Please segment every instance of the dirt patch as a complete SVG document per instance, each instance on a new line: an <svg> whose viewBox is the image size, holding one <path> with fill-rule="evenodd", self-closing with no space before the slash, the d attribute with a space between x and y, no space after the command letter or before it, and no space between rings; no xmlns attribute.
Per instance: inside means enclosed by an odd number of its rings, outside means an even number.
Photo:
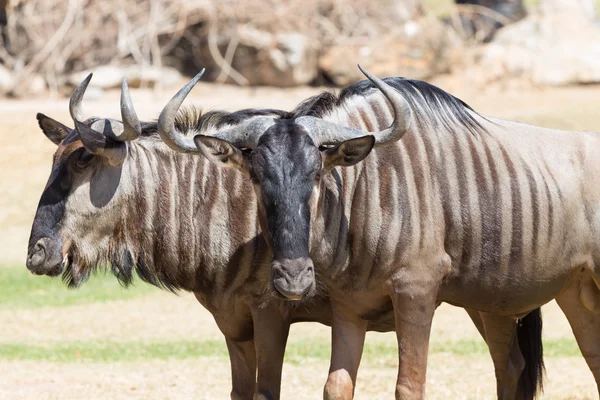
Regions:
<svg viewBox="0 0 600 400"><path fill-rule="evenodd" d="M230 388L230 371L226 357L202 357L194 360L103 363L59 363L20 361L0 361L0 398L21 399L78 399L82 398L113 399L227 398ZM220 343L222 337L208 312L198 304L190 294L175 295L163 292L134 300L35 310L1 310L0 317L0 343L46 343L51 341L144 340L156 342L176 340L215 340ZM428 399L495 399L495 382L491 360L488 355L475 354L466 356L439 353L430 355L428 375ZM597 388L583 357L546 358L547 368L545 399L592 399ZM311 358L284 366L283 398L311 399L320 397L328 367L328 362ZM467 339L482 340L464 310L443 304L436 312L431 341L446 342ZM397 364L369 359L364 362L359 373L357 398L381 398L383 394L393 394ZM544 336L549 339L572 338L568 323L554 302L544 307ZM322 325L305 323L292 326L290 344L316 339L329 343L330 330ZM370 333L367 337L367 345L378 342L395 343L395 333Z"/></svg>
<svg viewBox="0 0 600 400"><path fill-rule="evenodd" d="M219 358L204 358L198 360L103 364L65 364L21 362L0 363L0 398L13 400L28 399L81 399L85 398L102 399L180 399L185 398L208 399L226 399L231 388L229 366L227 360ZM445 355L433 355L429 360L427 399L495 399L495 388L492 364L486 357L468 358ZM548 379L543 399L592 399L597 397L594 381L587 367L577 359L561 359L548 360ZM312 362L305 366L284 365L282 399L313 399L322 397L322 389L328 368L327 362ZM360 368L356 394L357 399L389 398L393 396L396 368Z"/></svg>

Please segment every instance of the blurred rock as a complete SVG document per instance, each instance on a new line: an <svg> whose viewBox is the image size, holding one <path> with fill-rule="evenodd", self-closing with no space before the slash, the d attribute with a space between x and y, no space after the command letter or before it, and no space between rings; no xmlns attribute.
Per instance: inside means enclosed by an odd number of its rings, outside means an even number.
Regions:
<svg viewBox="0 0 600 400"><path fill-rule="evenodd" d="M528 14L522 0L456 0L458 15L458 22L451 18L447 18L447 23L456 24L457 22L461 25L458 31L464 40L473 40L483 43L488 42L493 39L496 32L503 27L516 22L524 18Z"/></svg>
<svg viewBox="0 0 600 400"><path fill-rule="evenodd" d="M265 85L281 87L287 87L308 84L316 78L318 72L317 67L317 48L308 37L296 32L274 34L248 27L240 27L234 35L239 42L231 59L231 65L235 71L242 75L248 85ZM213 80L221 75L221 68L215 61L210 51L208 43L202 43L197 51L197 58L203 61L208 70L207 80ZM222 35L217 41L220 54L225 55L232 39ZM225 82L234 83L232 79L228 77Z"/></svg>
<svg viewBox="0 0 600 400"><path fill-rule="evenodd" d="M124 68L115 66L102 66L93 69L72 74L68 77L68 83L72 86L78 86L86 77L91 72L95 75L90 83L90 86L105 88L120 87L122 79L125 75Z"/></svg>
<svg viewBox="0 0 600 400"><path fill-rule="evenodd" d="M91 71L94 75L89 87L95 87L103 89L116 88L120 88L124 76L127 80L127 84L131 87L149 86L152 87L158 84L165 86L173 85L178 83L182 76L176 69L168 67L140 66L135 65L133 66L102 66L88 70L71 74L68 78L69 85L76 86L80 84Z"/></svg>
<svg viewBox="0 0 600 400"><path fill-rule="evenodd" d="M13 77L11 73L4 67L0 64L0 92L4 92L9 90L12 88L13 84Z"/></svg>
<svg viewBox="0 0 600 400"><path fill-rule="evenodd" d="M97 100L101 99L104 95L105 90L99 87L90 85L86 90L85 95L85 100L88 101L93 100Z"/></svg>
<svg viewBox="0 0 600 400"><path fill-rule="evenodd" d="M28 79L27 88L29 94L37 94L45 91L47 87L45 79L40 75L39 74L35 74Z"/></svg>
<svg viewBox="0 0 600 400"><path fill-rule="evenodd" d="M499 31L493 42L477 51L478 65L470 69L478 71L473 73L482 83L512 78L525 79L536 85L558 85L595 83L600 82L600 28L584 7L578 7L577 4L583 5L584 0L575 0L571 3L557 3L553 0L542 4L541 12L536 13L513 25L508 26Z"/></svg>
<svg viewBox="0 0 600 400"><path fill-rule="evenodd" d="M462 44L453 31L437 20L423 19L419 21L408 21L400 31L384 36L377 40L368 40L363 44L355 42L337 44L325 50L319 60L319 67L323 74L336 85L345 86L364 78L356 66L357 62L372 73L380 77L399 76L417 79L427 79L437 74L449 72L453 64L459 57Z"/></svg>
<svg viewBox="0 0 600 400"><path fill-rule="evenodd" d="M182 78L182 75L176 69L168 67L142 67L136 66L128 68L125 72L125 74L129 86L134 87L139 87L144 85L155 86L157 83L163 86L172 86L178 84Z"/></svg>

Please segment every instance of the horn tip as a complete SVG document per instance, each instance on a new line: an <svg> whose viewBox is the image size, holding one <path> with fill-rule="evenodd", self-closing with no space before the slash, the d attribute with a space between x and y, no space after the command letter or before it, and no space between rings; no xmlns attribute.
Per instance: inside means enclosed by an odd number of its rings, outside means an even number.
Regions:
<svg viewBox="0 0 600 400"><path fill-rule="evenodd" d="M206 69L204 68L202 68L199 72L192 80L194 83L194 84L198 82L205 72Z"/></svg>
<svg viewBox="0 0 600 400"><path fill-rule="evenodd" d="M360 65L361 64L357 64L357 65L359 69L369 80L373 80L374 76Z"/></svg>

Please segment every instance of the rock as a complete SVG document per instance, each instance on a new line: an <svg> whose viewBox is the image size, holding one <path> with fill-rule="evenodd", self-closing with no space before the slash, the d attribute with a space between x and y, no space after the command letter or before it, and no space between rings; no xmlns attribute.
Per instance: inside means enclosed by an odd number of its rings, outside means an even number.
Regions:
<svg viewBox="0 0 600 400"><path fill-rule="evenodd" d="M122 79L125 75L125 67L111 66L102 66L92 69L72 74L68 77L68 83L72 86L78 86L87 76L90 72L94 74L91 82L90 83L90 87L98 87L104 89L116 87L120 87Z"/></svg>
<svg viewBox="0 0 600 400"><path fill-rule="evenodd" d="M173 86L179 83L182 78L182 76L176 69L168 67L144 67L134 66L125 70L125 74L129 86L134 87L138 87L145 85L153 86L159 83L163 86ZM119 81L119 88L121 84Z"/></svg>
<svg viewBox="0 0 600 400"><path fill-rule="evenodd" d="M34 74L33 76L28 79L27 88L28 93L31 94L37 94L43 92L47 89L46 81L45 80L42 76L38 74Z"/></svg>
<svg viewBox="0 0 600 400"><path fill-rule="evenodd" d="M356 66L357 63L376 75L381 77L402 76L417 79L426 79L440 73L449 72L456 58L461 45L457 37L444 25L436 21L423 19L419 21L410 21L406 23L401 31L389 34L377 40L365 40L363 44L356 40L349 43L336 44L325 50L319 60L319 67L323 74L336 85L345 86L364 78Z"/></svg>
<svg viewBox="0 0 600 400"><path fill-rule="evenodd" d="M554 2L550 1L542 8L543 12L536 13L515 24L506 27L499 31L494 41L478 51L479 63L473 68L478 70L477 76L482 83L510 78L524 79L536 85L553 85L600 83L600 28L589 16L587 11L577 13L578 7L569 8L564 2L564 7L550 7Z"/></svg>
<svg viewBox="0 0 600 400"><path fill-rule="evenodd" d="M528 14L522 0L456 0L457 9L458 13L456 17L447 18L447 22L453 24L460 23L459 27L455 26L464 40L474 40L480 42L490 42L498 30L507 25L518 21L524 18Z"/></svg>
<svg viewBox="0 0 600 400"><path fill-rule="evenodd" d="M4 67L5 66L0 65L0 92L4 92L8 91L12 88L14 80L12 75L10 71Z"/></svg>
<svg viewBox="0 0 600 400"><path fill-rule="evenodd" d="M308 84L316 78L318 72L317 67L317 48L308 37L296 32L274 34L247 27L237 29L236 37L240 37L238 45L231 61L232 67L246 79L249 85L265 85L281 87L287 87ZM200 48L196 49L197 59L197 64L207 66L209 80L215 80L221 73L221 69L210 53L207 43L201 43ZM224 55L231 40L224 36L218 39L219 52ZM234 83L232 79L228 77L227 82Z"/></svg>
<svg viewBox="0 0 600 400"><path fill-rule="evenodd" d="M85 101L96 100L100 100L103 96L105 91L101 88L96 86L92 86L90 85L87 89L85 93Z"/></svg>
<svg viewBox="0 0 600 400"><path fill-rule="evenodd" d="M153 86L160 82L161 85L167 86L177 84L181 78L181 74L173 68L166 67L142 66L135 65L122 67L116 66L102 66L85 71L71 74L68 79L68 83L72 86L76 86L80 84L91 71L95 75L90 83L90 87L94 87L102 89L120 88L124 76L127 80L129 87L139 87L143 85Z"/></svg>

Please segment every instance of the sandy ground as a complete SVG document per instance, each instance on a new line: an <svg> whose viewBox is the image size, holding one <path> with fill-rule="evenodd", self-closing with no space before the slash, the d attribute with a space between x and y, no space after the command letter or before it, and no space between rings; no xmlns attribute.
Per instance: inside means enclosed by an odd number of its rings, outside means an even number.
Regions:
<svg viewBox="0 0 600 400"><path fill-rule="evenodd" d="M120 363L65 364L22 361L0 361L0 399L138 399L227 398L230 389L228 360L220 358L204 358L196 360ZM217 339L221 337L209 314L188 293L180 296L159 292L136 300L36 310L0 310L0 343L39 343L63 340L138 340ZM35 112L42 112L68 123L67 99L16 101L0 100L0 229L0 265L23 266L30 226L41 191L49 174L53 145L41 134L35 119ZM600 123L596 111L600 89L596 87L568 88L527 91L495 89L483 91L442 79L439 84L485 114L565 129L600 130ZM488 356L457 357L445 353L430 356L428 378L428 399L490 399L494 397L495 386L492 364ZM211 109L236 109L248 107L274 107L288 109L320 88L303 88L283 91L276 89L239 89L234 87L200 84L191 95L190 102ZM582 357L547 359L548 377L544 399L584 399L598 398L595 383ZM328 367L326 361L311 361L304 365L285 365L282 398L311 399L320 398ZM479 337L463 310L443 305L436 314L433 339L440 341ZM360 370L357 394L358 399L392 398L395 368L369 365ZM153 119L176 89L158 94L145 90L133 92L134 103L141 119ZM551 304L544 309L545 338L573 338L568 325L556 305ZM118 92L109 92L100 100L86 100L85 108L90 115L119 117ZM302 324L293 327L291 341L300 340L305 335L317 336L328 342L329 330L314 324ZM367 340L395 341L393 334L372 334Z"/></svg>
<svg viewBox="0 0 600 400"><path fill-rule="evenodd" d="M16 362L0 364L0 376L9 383L0 386L0 399L99 399L228 399L229 375L227 360L204 358L202 362L184 361L149 362L141 364L122 363L108 364L65 365L46 363ZM428 369L427 399L456 399L485 400L495 398L494 378L490 362L445 355L430 357L429 364L438 366ZM548 360L548 383L542 399L597 399L597 394L589 384L581 384L580 372L574 359L558 360ZM314 400L322 396L322 385L328 369L327 363L318 361L308 367L284 365L282 399ZM355 399L370 399L393 398L393 388L395 380L395 371L391 368L364 368L359 371L359 377ZM565 384L574 381L578 384Z"/></svg>
<svg viewBox="0 0 600 400"><path fill-rule="evenodd" d="M225 358L203 358L194 360L67 364L25 361L0 361L0 399L180 399L184 398L217 399L227 398L230 387L229 365ZM192 295L186 294L179 296L158 292L140 299L89 305L20 311L0 310L0 343L46 343L54 341L89 340L137 340L168 341L180 339L197 340L222 339L209 313L196 303ZM428 399L492 399L495 395L495 383L491 361L487 355L459 356L439 353L429 356ZM594 399L597 395L593 378L582 358L578 357L546 358L547 372L545 399ZM309 359L304 363L284 366L283 399L314 399L320 396L328 368L327 361ZM374 360L366 360L359 375L356 399L391 398L395 379L395 366L380 365ZM478 338L478 333L462 309L442 304L436 313L432 335L432 341L443 341ZM572 337L568 324L556 305L552 303L544 307L545 339ZM307 336L329 341L329 329L317 324L297 324L292 327L290 343L300 342ZM383 334L369 333L367 342L387 341L394 343L394 333Z"/></svg>

